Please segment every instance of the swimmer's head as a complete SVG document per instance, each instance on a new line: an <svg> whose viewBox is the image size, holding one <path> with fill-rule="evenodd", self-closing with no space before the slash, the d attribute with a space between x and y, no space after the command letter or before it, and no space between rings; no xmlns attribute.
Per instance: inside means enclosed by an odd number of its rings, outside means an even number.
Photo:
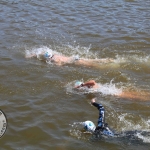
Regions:
<svg viewBox="0 0 150 150"><path fill-rule="evenodd" d="M84 83L80 81L76 81L78 82L75 82L75 87L78 87L82 85Z"/></svg>
<svg viewBox="0 0 150 150"><path fill-rule="evenodd" d="M45 58L48 59L46 58L51 58L52 57L52 53L46 52L44 55Z"/></svg>
<svg viewBox="0 0 150 150"><path fill-rule="evenodd" d="M85 130L90 132L94 132L96 128L95 124L91 121L86 121L83 123L84 127Z"/></svg>

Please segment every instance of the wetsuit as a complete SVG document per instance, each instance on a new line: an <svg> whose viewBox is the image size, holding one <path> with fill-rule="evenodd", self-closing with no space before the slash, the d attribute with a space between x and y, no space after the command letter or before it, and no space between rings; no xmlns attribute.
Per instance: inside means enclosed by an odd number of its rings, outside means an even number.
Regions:
<svg viewBox="0 0 150 150"><path fill-rule="evenodd" d="M93 106L98 107L96 108L100 111L99 112L98 124L95 130L95 132L99 132L104 135L110 136L114 136L114 134L108 127L106 122L105 124L105 111L103 106L102 105L95 102L91 104L93 104Z"/></svg>

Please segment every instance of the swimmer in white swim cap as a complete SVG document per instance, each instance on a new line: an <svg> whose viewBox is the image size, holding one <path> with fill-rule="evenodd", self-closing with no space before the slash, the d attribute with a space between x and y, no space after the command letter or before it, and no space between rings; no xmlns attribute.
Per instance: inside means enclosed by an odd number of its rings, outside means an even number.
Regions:
<svg viewBox="0 0 150 150"><path fill-rule="evenodd" d="M92 59L80 58L78 55L74 56L66 56L57 52L53 53L55 54L51 54L51 53L46 51L46 52L44 51L43 53L43 51L37 55L37 52L33 51L35 52L28 53L26 56L26 58L28 58L37 57L37 58L41 56L41 55L45 57L46 58L46 62L50 62L48 61L55 63L55 64L61 66L59 65L72 64L77 65L91 67L89 66L94 67L99 67L100 63L110 63L114 62L114 59L107 58L105 59L101 58L103 59ZM42 60L41 58L40 60Z"/></svg>
<svg viewBox="0 0 150 150"><path fill-rule="evenodd" d="M83 123L84 127L85 130L90 132L94 132L96 128L95 124L91 121L86 121Z"/></svg>
<svg viewBox="0 0 150 150"><path fill-rule="evenodd" d="M92 99L91 102L92 105L96 107L97 107L97 108L99 111L99 115L97 127L95 127L94 123L91 121L86 121L83 123L84 127L85 130L88 131L103 134L101 135L112 136L110 137L114 136L114 134L109 128L107 124L106 122L105 124L105 111L103 106L102 105L95 102L95 99Z"/></svg>
<svg viewBox="0 0 150 150"><path fill-rule="evenodd" d="M83 84L84 83L80 81L76 81L75 84L75 88L82 87Z"/></svg>

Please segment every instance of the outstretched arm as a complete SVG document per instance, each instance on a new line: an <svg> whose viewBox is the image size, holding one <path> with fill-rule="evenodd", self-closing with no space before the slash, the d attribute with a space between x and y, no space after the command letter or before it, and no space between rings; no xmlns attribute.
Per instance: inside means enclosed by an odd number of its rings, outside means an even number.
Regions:
<svg viewBox="0 0 150 150"><path fill-rule="evenodd" d="M95 129L100 129L104 128L105 124L105 111L103 106L102 105L95 102L95 98L94 97L91 101L92 105L96 107L97 107L97 108L99 111L99 115L97 128Z"/></svg>
<svg viewBox="0 0 150 150"><path fill-rule="evenodd" d="M86 82L82 85L85 86L94 86L96 84L95 80L91 80Z"/></svg>
<svg viewBox="0 0 150 150"><path fill-rule="evenodd" d="M114 134L109 128L107 125L106 123L105 125L105 113L104 115L105 112L104 107L102 105L95 102L95 98L91 100L91 103L96 107L99 109L99 113L98 124L95 130L96 131L98 131L99 133L99 131L103 134L109 136L114 136Z"/></svg>

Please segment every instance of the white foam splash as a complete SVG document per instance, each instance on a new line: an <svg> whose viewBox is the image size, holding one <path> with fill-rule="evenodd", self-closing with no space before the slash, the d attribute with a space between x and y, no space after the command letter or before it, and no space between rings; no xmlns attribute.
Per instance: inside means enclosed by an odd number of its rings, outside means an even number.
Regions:
<svg viewBox="0 0 150 150"><path fill-rule="evenodd" d="M134 136L136 136L140 139L145 143L150 143L150 136L143 136L142 133L138 133Z"/></svg>
<svg viewBox="0 0 150 150"><path fill-rule="evenodd" d="M57 53L57 54L59 53L55 51L45 46L38 48L34 48L25 50L25 55L28 59L29 58L33 56L36 57L41 60L42 59L41 56L43 54L46 52L53 53L51 54L56 54Z"/></svg>
<svg viewBox="0 0 150 150"><path fill-rule="evenodd" d="M120 89L116 87L116 85L111 82L109 83L103 84L99 84L99 89L98 87L97 92L99 92L103 94L104 95L118 95L122 92L122 88L120 88Z"/></svg>
<svg viewBox="0 0 150 150"><path fill-rule="evenodd" d="M95 58L96 59L97 58L97 54L96 54L91 51L90 52L91 46L90 44L88 47L84 47L79 45L74 45L74 46L69 44L67 46L66 44L63 48L63 53L65 51L66 54L71 55L69 54L74 55L79 55L80 57L89 58Z"/></svg>
<svg viewBox="0 0 150 150"><path fill-rule="evenodd" d="M84 122L75 122L72 124L70 124L71 128L69 131L71 135L79 139L87 139L86 135L85 134L85 133L92 134L92 133L87 131L83 131L83 126Z"/></svg>

